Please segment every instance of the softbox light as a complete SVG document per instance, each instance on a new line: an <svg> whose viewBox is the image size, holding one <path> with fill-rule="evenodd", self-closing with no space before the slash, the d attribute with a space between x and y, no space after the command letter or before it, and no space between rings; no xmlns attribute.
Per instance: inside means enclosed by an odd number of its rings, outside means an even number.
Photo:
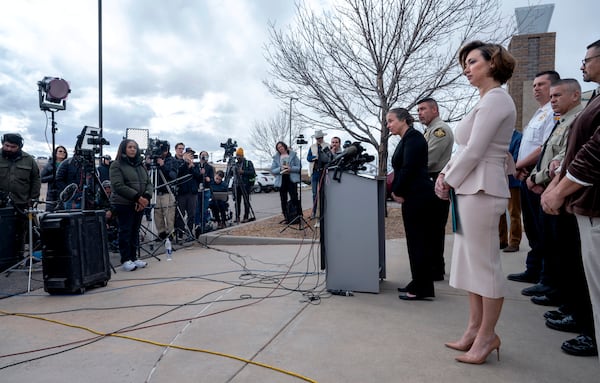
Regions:
<svg viewBox="0 0 600 383"><path fill-rule="evenodd" d="M138 145L141 152L143 152L148 148L149 134L149 129L130 128L126 128L126 138L136 141Z"/></svg>

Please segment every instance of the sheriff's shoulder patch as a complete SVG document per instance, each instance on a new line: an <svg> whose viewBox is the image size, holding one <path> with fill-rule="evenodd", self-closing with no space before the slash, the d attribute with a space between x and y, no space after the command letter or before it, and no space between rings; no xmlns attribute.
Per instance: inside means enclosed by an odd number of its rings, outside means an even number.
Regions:
<svg viewBox="0 0 600 383"><path fill-rule="evenodd" d="M440 138L444 137L446 136L446 132L441 128L437 128L433 133L435 137Z"/></svg>

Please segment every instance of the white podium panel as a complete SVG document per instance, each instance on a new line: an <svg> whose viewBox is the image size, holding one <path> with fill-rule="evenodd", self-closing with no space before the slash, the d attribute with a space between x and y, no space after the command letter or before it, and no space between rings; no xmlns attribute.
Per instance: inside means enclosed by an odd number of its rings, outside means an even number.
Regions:
<svg viewBox="0 0 600 383"><path fill-rule="evenodd" d="M378 293L380 279L385 279L385 177L372 177L345 172L335 174L339 181L334 179L334 169L329 169L323 186L322 203L321 251L326 271L326 286L328 290L339 290Z"/></svg>

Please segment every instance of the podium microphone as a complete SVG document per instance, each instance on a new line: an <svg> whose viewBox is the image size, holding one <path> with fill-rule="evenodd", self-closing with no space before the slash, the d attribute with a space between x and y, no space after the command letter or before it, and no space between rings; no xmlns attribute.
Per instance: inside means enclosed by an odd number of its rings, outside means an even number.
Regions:
<svg viewBox="0 0 600 383"><path fill-rule="evenodd" d="M335 156L332 162L336 162L339 161L344 158L353 156L357 154L358 153L358 149L356 145L352 144L339 154Z"/></svg>

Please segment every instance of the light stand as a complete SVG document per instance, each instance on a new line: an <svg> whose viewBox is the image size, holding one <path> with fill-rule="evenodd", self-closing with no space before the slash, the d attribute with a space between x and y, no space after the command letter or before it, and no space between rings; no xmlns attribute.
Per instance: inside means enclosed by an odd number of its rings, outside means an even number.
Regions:
<svg viewBox="0 0 600 383"><path fill-rule="evenodd" d="M308 223L304 217L304 214L302 206L302 166L300 166L300 181L297 186L298 190L298 212L297 216L284 227L279 233L282 233L288 228L298 222L298 226L297 230L304 230L308 227L312 232L313 230ZM299 148L299 154L300 162L301 164L302 152L302 146L308 143L307 142L302 134L300 134L296 142Z"/></svg>
<svg viewBox="0 0 600 383"><path fill-rule="evenodd" d="M66 110L66 99L71 90L67 81L63 79L56 77L45 76L41 81L38 81L38 86L39 106L42 111L51 111L52 153L50 160L55 161L55 143L56 125L54 113L59 110ZM52 178L54 183L56 175L56 167L54 163L52 167L53 171Z"/></svg>

